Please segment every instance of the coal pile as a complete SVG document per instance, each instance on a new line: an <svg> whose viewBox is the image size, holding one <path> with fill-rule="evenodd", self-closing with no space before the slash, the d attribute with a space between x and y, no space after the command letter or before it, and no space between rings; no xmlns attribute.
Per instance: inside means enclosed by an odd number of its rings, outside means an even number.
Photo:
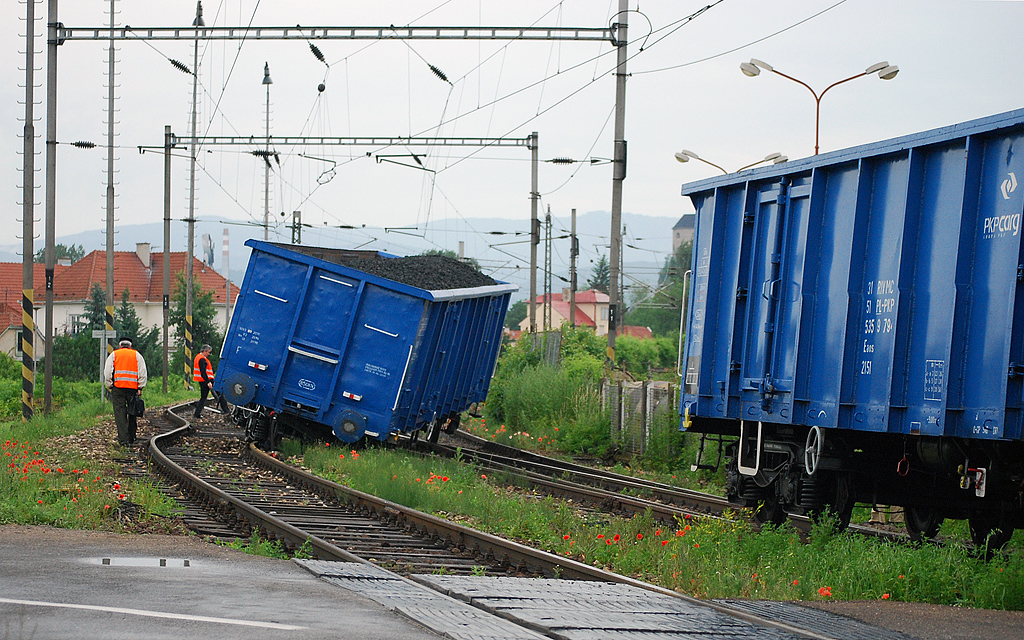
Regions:
<svg viewBox="0 0 1024 640"><path fill-rule="evenodd" d="M345 266L399 283L431 291L453 289L471 288L496 285L496 281L480 272L470 265L446 256L436 255L422 255L409 257L387 258L378 256L366 257L343 257L335 261Z"/></svg>

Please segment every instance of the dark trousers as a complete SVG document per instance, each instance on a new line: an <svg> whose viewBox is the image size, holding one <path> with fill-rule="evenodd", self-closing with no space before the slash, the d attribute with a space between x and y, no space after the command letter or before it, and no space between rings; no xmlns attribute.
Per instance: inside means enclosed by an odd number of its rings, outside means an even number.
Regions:
<svg viewBox="0 0 1024 640"><path fill-rule="evenodd" d="M211 390L206 382L198 382L194 384L199 385L201 392L201 396L193 416L195 418L199 418L202 411L205 405L208 395L212 393L222 413L227 414L229 411L226 401L222 395L215 393Z"/></svg>
<svg viewBox="0 0 1024 640"><path fill-rule="evenodd" d="M128 403L136 397L138 390L114 387L109 394L112 402L115 422L117 428L119 444L125 446L135 443L137 432L137 417L128 414Z"/></svg>

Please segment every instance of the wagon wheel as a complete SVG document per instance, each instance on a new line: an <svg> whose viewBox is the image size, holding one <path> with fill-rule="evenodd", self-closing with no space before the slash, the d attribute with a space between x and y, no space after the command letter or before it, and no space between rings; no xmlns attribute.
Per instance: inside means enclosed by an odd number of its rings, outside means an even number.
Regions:
<svg viewBox="0 0 1024 640"><path fill-rule="evenodd" d="M781 525L788 519L788 515L784 509L784 503L779 495L777 481L768 486L764 501L760 502L754 513L756 520L761 524Z"/></svg>
<svg viewBox="0 0 1024 640"><path fill-rule="evenodd" d="M826 474L820 479L823 483L823 493L822 506L810 511L808 515L813 521L818 522L825 518L827 513L831 512L837 519L836 527L837 531L843 531L849 526L855 501L855 497L852 478L849 473L838 473L834 474Z"/></svg>
<svg viewBox="0 0 1024 640"><path fill-rule="evenodd" d="M430 444L437 444L442 428L441 419L436 419L431 422L427 428L426 439Z"/></svg>
<svg viewBox="0 0 1024 640"><path fill-rule="evenodd" d="M1014 528L1008 521L999 514L988 511L973 511L967 516L971 535L976 548L984 550L986 558L990 558L992 553L1000 549L1009 541L1013 534Z"/></svg>
<svg viewBox="0 0 1024 640"><path fill-rule="evenodd" d="M937 509L929 507L915 507L909 506L904 508L904 523L911 540L918 541L934 538L937 534L945 516Z"/></svg>
<svg viewBox="0 0 1024 640"><path fill-rule="evenodd" d="M806 472L809 476L813 476L817 470L824 446L824 434L819 426L812 426L808 434L804 451L804 464Z"/></svg>

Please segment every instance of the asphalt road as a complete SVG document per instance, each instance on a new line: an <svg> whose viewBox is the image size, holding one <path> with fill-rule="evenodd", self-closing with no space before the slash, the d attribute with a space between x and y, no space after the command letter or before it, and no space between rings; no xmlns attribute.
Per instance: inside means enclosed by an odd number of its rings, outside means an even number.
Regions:
<svg viewBox="0 0 1024 640"><path fill-rule="evenodd" d="M219 640L283 639L436 640L437 635L361 596L325 583L290 561L256 557L188 537L123 535L99 532L62 530L48 527L4 526L0 528L0 638L13 640L49 638L92 638L136 640L215 638Z"/></svg>

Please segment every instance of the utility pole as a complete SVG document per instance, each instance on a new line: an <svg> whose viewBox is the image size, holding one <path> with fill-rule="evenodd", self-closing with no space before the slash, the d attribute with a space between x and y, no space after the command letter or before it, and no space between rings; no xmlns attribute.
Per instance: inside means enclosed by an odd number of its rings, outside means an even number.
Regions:
<svg viewBox="0 0 1024 640"><path fill-rule="evenodd" d="M106 299L105 331L113 332L114 290L113 278L114 262L114 126L115 74L115 47L114 43L115 27L115 0L110 0L110 14L108 56L107 136L107 176L106 199ZM107 337L107 354L113 351L112 339Z"/></svg>
<svg viewBox="0 0 1024 640"><path fill-rule="evenodd" d="M619 293L621 238L620 234L623 184L626 174L625 104L627 48L628 0L619 0L619 8L616 18L617 33L615 41L617 48L615 119L614 128L614 149L611 214L611 242L609 262L609 286L610 300L607 356L614 364L616 331L621 302Z"/></svg>
<svg viewBox="0 0 1024 640"><path fill-rule="evenodd" d="M57 0L48 0L47 59L47 121L46 138L45 245L44 253L45 269L45 307L46 319L44 341L44 413L48 415L52 412L53 308L55 261L55 207L56 193L54 176L56 172L56 125L57 29L58 4Z"/></svg>
<svg viewBox="0 0 1024 640"><path fill-rule="evenodd" d="M163 321L162 325L163 347L162 367L163 393L167 393L169 368L168 356L169 340L170 257L171 223L171 151L177 142L170 125L166 125L164 132L164 213L163 246L163 284L162 307Z"/></svg>
<svg viewBox="0 0 1024 640"><path fill-rule="evenodd" d="M577 280L577 270L576 263L579 252L579 248L578 239L576 233L576 208L571 209L571 226L570 267L570 323L574 328L576 325L576 302Z"/></svg>
<svg viewBox="0 0 1024 640"><path fill-rule="evenodd" d="M35 0L28 0L26 4L26 55L25 116L23 134L23 259L22 331L21 336L23 385L22 390L22 404L23 422L33 418L33 403L35 368L33 344L34 334L33 305L34 289L34 244L33 240L34 208L35 141L34 120L34 52Z"/></svg>
<svg viewBox="0 0 1024 640"><path fill-rule="evenodd" d="M223 230L222 243L222 268L224 273L226 290L225 307L225 336L227 336L230 320L231 301L230 296L231 290L229 260L229 230L226 226Z"/></svg>
<svg viewBox="0 0 1024 640"><path fill-rule="evenodd" d="M530 136L531 141L530 148L532 153L531 162L531 230L530 297L529 308L530 332L534 334L537 330L536 308L537 288L536 278L537 270L537 247L540 241L540 229L538 215L539 194L538 177L539 154L538 145L538 134L535 130Z"/></svg>
<svg viewBox="0 0 1024 640"><path fill-rule="evenodd" d="M292 226L291 224L292 237L291 244L296 245L302 245L301 234L301 211L293 211Z"/></svg>
<svg viewBox="0 0 1024 640"><path fill-rule="evenodd" d="M620 320L624 317L626 309L625 292L625 287L623 238L627 236L627 230L625 225L623 225L621 233L619 236L619 299L620 303L618 308Z"/></svg>
<svg viewBox="0 0 1024 640"><path fill-rule="evenodd" d="M266 143L264 159L265 163L264 174L265 183L264 196L264 241L269 241L269 201L270 141L269 125L270 105L270 86L273 82L270 75L269 68L269 64L265 61L264 78L262 82L266 87L266 102L265 125ZM293 244L295 244L293 231Z"/></svg>
<svg viewBox="0 0 1024 640"><path fill-rule="evenodd" d="M186 307L185 318L186 322L185 339L185 362L186 386L191 388L191 373L193 366L192 358L193 334L193 278L195 185L195 179L197 136L197 107L198 53L199 29L205 26L201 1L197 1L196 19L193 23L194 29L194 51L190 159L189 199L188 242L186 272Z"/></svg>
<svg viewBox="0 0 1024 640"><path fill-rule="evenodd" d="M545 284L544 307L544 331L550 331L553 329L552 324L552 307L553 303L552 290L552 227L550 205L548 205L545 220L545 256L544 279Z"/></svg>

